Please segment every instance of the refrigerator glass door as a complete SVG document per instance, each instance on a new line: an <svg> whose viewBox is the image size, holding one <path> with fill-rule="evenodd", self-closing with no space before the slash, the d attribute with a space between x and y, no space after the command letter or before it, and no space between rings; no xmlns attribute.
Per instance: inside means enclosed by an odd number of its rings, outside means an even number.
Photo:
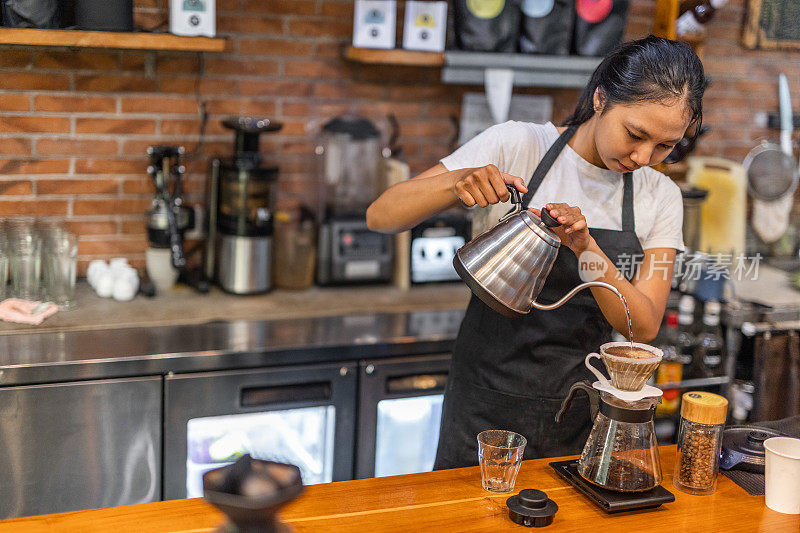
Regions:
<svg viewBox="0 0 800 533"><path fill-rule="evenodd" d="M378 402L377 435L375 462L375 477L432 471L438 441L443 395L434 395L392 399L385 399Z"/></svg>
<svg viewBox="0 0 800 533"><path fill-rule="evenodd" d="M247 452L257 459L270 460L297 465L301 469L303 485L332 482L333 466L335 406L329 405L264 412L195 418L188 421L187 434L186 489L188 498L202 497L202 475L209 470L230 464Z"/></svg>

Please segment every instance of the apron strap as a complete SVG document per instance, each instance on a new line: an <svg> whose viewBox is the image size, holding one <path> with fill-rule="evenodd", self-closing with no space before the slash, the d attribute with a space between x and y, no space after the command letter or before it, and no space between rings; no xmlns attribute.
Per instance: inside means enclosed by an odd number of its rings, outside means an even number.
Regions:
<svg viewBox="0 0 800 533"><path fill-rule="evenodd" d="M623 189L622 214L622 230L624 231L635 232L634 204L633 199L634 195L633 190L633 180L631 172L625 173L623 178L624 182Z"/></svg>
<svg viewBox="0 0 800 533"><path fill-rule="evenodd" d="M558 138L550 147L538 165L527 185L528 192L524 194L521 200L522 208L527 209L530 201L546 175L564 147L578 129L577 124L569 127L560 134Z"/></svg>
<svg viewBox="0 0 800 533"><path fill-rule="evenodd" d="M529 191L523 195L521 200L522 208L527 210L530 201L560 153L577 130L579 126L573 125L567 128L550 147L538 165L527 185ZM622 231L635 232L634 201L632 172L624 173L623 180L622 225Z"/></svg>

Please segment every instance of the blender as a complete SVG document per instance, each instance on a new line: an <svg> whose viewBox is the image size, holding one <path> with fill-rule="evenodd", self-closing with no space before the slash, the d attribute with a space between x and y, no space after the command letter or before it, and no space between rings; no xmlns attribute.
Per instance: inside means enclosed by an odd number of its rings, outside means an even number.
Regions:
<svg viewBox="0 0 800 533"><path fill-rule="evenodd" d="M356 283L385 283L391 281L393 254L393 236L370 231L366 224L366 209L383 190L384 181L379 129L370 121L357 117L336 117L322 127L316 150L321 194L319 204L320 226L318 243L317 282L321 285L336 285Z"/></svg>
<svg viewBox="0 0 800 533"><path fill-rule="evenodd" d="M278 166L262 166L262 158L259 152L259 137L262 133L279 131L283 125L265 118L234 117L221 121L225 127L235 131L235 155L230 160L216 159L212 162L208 209L208 241L206 253L206 275L216 281L223 290L235 294L245 295L267 292L271 287L271 260L272 250L274 189L278 175Z"/></svg>

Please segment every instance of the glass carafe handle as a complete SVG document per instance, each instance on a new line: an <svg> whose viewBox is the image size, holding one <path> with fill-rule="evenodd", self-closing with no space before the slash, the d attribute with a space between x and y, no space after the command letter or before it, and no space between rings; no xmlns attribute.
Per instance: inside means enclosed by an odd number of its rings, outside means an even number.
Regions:
<svg viewBox="0 0 800 533"><path fill-rule="evenodd" d="M591 358L596 358L602 360L602 356L597 353L591 353L586 356L585 361L585 365L598 379L603 385L607 386L611 386L609 380L594 366L590 362Z"/></svg>
<svg viewBox="0 0 800 533"><path fill-rule="evenodd" d="M555 422L559 423L569 406L576 391L581 390L587 393L590 402L591 416L591 421L593 422L599 410L599 405L600 397L598 392L590 385L588 381L580 381L573 384L570 388L568 394L563 401L561 406L555 417Z"/></svg>

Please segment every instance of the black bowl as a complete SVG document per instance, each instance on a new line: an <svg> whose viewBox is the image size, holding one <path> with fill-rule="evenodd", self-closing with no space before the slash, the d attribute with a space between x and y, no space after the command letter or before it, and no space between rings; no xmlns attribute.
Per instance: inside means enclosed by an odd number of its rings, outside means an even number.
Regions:
<svg viewBox="0 0 800 533"><path fill-rule="evenodd" d="M270 532L279 530L280 525L275 516L278 509L286 503L300 495L303 489L300 471L295 465L253 459L247 454L233 464L207 472L203 476L203 489L204 499L222 511L230 520L235 529L241 533L248 532Z"/></svg>

